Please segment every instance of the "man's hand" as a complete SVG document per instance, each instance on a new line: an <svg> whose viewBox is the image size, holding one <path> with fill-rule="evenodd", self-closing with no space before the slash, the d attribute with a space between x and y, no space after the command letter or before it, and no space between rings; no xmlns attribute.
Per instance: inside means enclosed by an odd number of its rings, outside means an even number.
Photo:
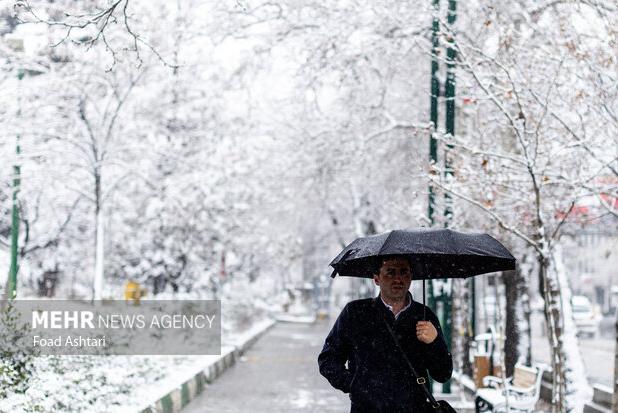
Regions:
<svg viewBox="0 0 618 413"><path fill-rule="evenodd" d="M418 321L416 327L416 335L418 340L428 344L432 343L436 338L438 334L436 329L433 324L429 321Z"/></svg>

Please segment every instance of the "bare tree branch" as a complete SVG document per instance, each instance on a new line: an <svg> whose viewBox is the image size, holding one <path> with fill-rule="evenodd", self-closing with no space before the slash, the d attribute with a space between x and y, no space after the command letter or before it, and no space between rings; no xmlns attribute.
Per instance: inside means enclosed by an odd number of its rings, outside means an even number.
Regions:
<svg viewBox="0 0 618 413"><path fill-rule="evenodd" d="M112 71L118 61L116 49L108 41L106 34L111 25L121 20L125 31L130 35L133 47L129 49L135 53L140 66L143 62L140 51L140 45L148 49L166 66L172 68L178 68L178 64L173 64L163 57L157 49L134 30L130 22L128 9L130 0L115 0L106 7L91 13L73 14L65 12L66 19L59 21L44 18L34 9L29 0L18 0L15 4L15 9L21 9L32 18L35 23L39 23L54 27L61 27L66 29L63 37L51 47L55 47L70 39L73 29L95 28L94 35L76 40L71 38L71 41L84 45L90 48L100 41L104 44L106 49L112 56L112 63L106 71Z"/></svg>

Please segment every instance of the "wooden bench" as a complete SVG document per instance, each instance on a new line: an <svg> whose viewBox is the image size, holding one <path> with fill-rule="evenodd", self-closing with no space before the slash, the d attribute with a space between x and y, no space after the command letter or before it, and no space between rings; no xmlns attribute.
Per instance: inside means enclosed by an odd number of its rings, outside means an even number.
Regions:
<svg viewBox="0 0 618 413"><path fill-rule="evenodd" d="M502 384L502 379L494 376L488 376L483 379L483 384L490 387L477 389L475 399L475 410L477 413L490 410L494 412L502 412L506 411L506 403L508 398L509 410L521 412L532 412L539 399L543 369L537 366L531 367L518 364L515 367L513 376L507 379L505 388Z"/></svg>

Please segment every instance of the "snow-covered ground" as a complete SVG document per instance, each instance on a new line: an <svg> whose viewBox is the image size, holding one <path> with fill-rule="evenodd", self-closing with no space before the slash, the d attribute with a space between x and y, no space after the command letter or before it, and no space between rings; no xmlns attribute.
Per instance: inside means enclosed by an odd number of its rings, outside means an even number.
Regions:
<svg viewBox="0 0 618 413"><path fill-rule="evenodd" d="M109 413L122 413L139 410L160 397L221 357L216 355L176 356L39 356L34 361L34 371L27 390L23 393L12 393L0 403L0 412L5 413L37 412L44 413L68 412ZM224 354L253 335L270 321L265 319L255 321L246 331L225 334L220 354Z"/></svg>

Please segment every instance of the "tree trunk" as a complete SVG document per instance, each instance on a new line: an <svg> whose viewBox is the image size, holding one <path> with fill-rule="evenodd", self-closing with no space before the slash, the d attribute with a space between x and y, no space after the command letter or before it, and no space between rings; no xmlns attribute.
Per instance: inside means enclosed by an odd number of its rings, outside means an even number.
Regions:
<svg viewBox="0 0 618 413"><path fill-rule="evenodd" d="M454 368L469 377L473 377L473 367L469 359L472 337L471 325L470 321L471 313L469 306L468 284L467 280L458 279L453 281L452 302L452 310L453 330L456 334L452 334L451 352L454 356Z"/></svg>
<svg viewBox="0 0 618 413"><path fill-rule="evenodd" d="M103 271L104 250L103 246L104 236L103 232L104 230L101 201L101 176L99 171L95 171L95 263L93 289L93 300L101 300L102 296L103 278L104 269Z"/></svg>
<svg viewBox="0 0 618 413"><path fill-rule="evenodd" d="M586 371L579 345L579 341L577 337L577 329L574 322L571 301L572 296L564 265L562 252L560 246L558 245L553 255L554 268L562 301L562 310L561 314L563 326L563 334L559 337L563 353L563 370L565 377L566 400L565 405L569 411L582 411L584 407L584 400L590 400L593 394L587 378Z"/></svg>
<svg viewBox="0 0 618 413"><path fill-rule="evenodd" d="M562 412L566 412L565 399L566 391L564 370L563 372L564 362L562 344L560 338L562 334L560 311L560 292L558 288L557 282L548 270L550 263L549 258L539 254L537 258L539 266L539 279L542 286L542 292L544 296L544 312L546 323L547 335L549 342L551 354L552 380L552 398L551 403L552 413Z"/></svg>
<svg viewBox="0 0 618 413"><path fill-rule="evenodd" d="M463 293L462 300L463 302L461 307L463 312L462 316L462 320L464 324L464 333L462 349L463 355L462 372L469 377L473 378L473 364L470 360L469 357L471 349L471 345L474 340L474 335L475 333L472 328L473 323L472 318L474 315L474 311L471 307L471 290L470 292L471 283L467 281L463 283Z"/></svg>
<svg viewBox="0 0 618 413"><path fill-rule="evenodd" d="M505 350L505 359L506 375L510 377L513 375L515 365L518 359L519 333L519 326L517 312L519 293L517 286L518 282L518 271L506 271L502 274L505 287L506 301L506 313L505 315L506 321L505 335L506 333Z"/></svg>
<svg viewBox="0 0 618 413"><path fill-rule="evenodd" d="M550 257L539 257L540 270L544 280L546 294L547 298L545 302L545 316L547 321L548 333L552 354L552 412L582 411L584 401L592 395L587 380L583 360L576 335L576 330L572 316L570 300L571 296L565 269L562 262L561 250L556 246Z"/></svg>
<svg viewBox="0 0 618 413"><path fill-rule="evenodd" d="M96 231L95 238L96 236L95 249L95 266L94 289L94 300L101 300L102 296L104 268L103 262L104 260L104 232L103 217L99 207L96 216Z"/></svg>
<svg viewBox="0 0 618 413"><path fill-rule="evenodd" d="M519 302L522 319L519 320L520 330L519 356L524 362L528 366L532 365L532 353L531 310L529 284L527 280L531 279L531 275L532 271L528 272L518 265L518 282L517 287L519 292L518 295L520 297ZM527 262L529 256L525 255L522 260L522 262Z"/></svg>
<svg viewBox="0 0 618 413"><path fill-rule="evenodd" d="M515 364L522 359L526 365L531 365L531 354L530 311L530 307L528 290L526 278L520 265L515 271L509 271L504 273L504 279L506 299L506 335L505 360L507 376L512 376Z"/></svg>

